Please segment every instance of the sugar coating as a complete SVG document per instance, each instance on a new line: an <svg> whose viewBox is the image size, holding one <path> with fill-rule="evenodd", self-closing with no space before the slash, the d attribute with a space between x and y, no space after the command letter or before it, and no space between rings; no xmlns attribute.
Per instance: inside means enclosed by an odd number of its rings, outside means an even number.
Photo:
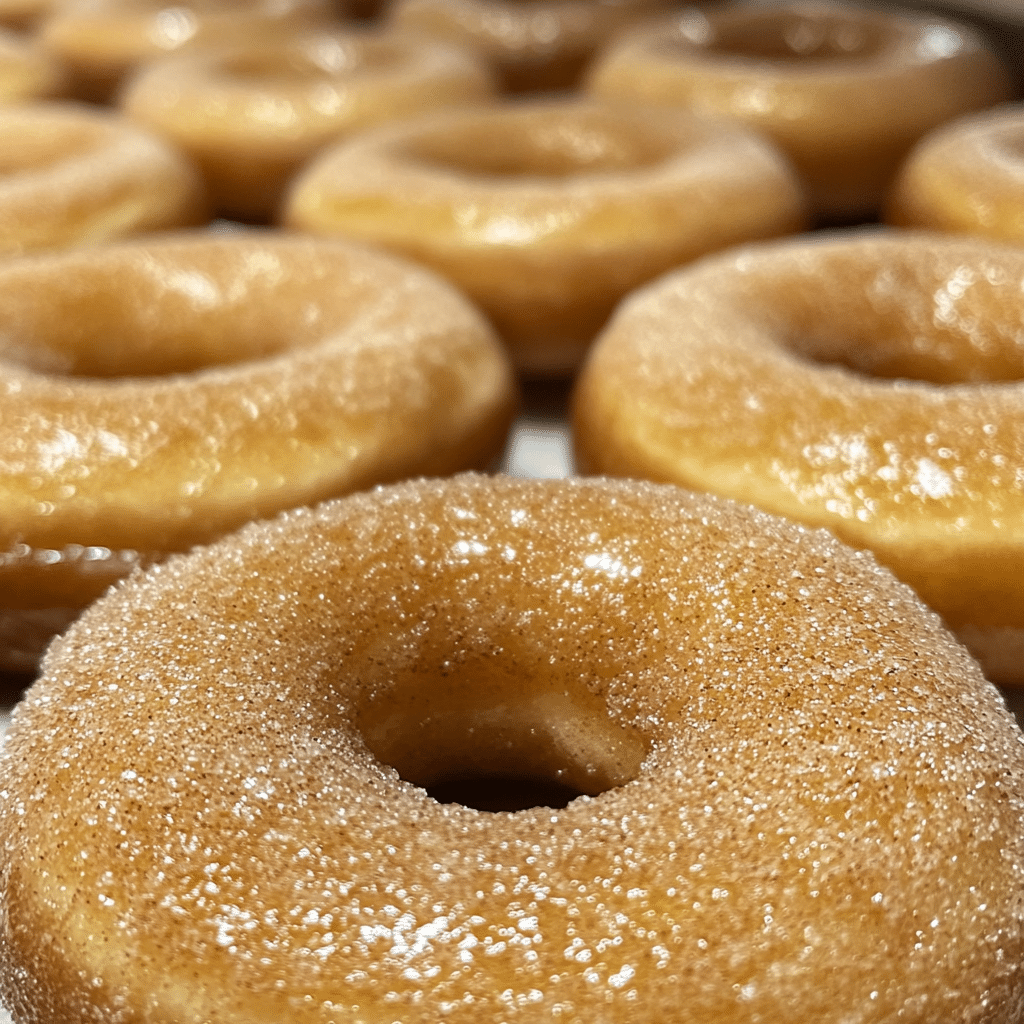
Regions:
<svg viewBox="0 0 1024 1024"><path fill-rule="evenodd" d="M455 290L419 268L350 244L253 231L224 235L194 233L14 262L0 268L0 575L0 605L17 608L80 607L134 566L215 538L253 519L402 476L485 466L501 446L517 400L510 364L483 318Z"/></svg>
<svg viewBox="0 0 1024 1024"><path fill-rule="evenodd" d="M285 223L307 232L357 238L416 259L452 280L489 315L520 367L533 374L558 375L572 369L625 292L673 267L733 243L791 233L805 224L803 197L790 167L771 144L740 126L686 111L630 108L580 97L546 98L490 107L454 109L424 115L361 134L323 152L295 179L284 212Z"/></svg>
<svg viewBox="0 0 1024 1024"><path fill-rule="evenodd" d="M957 119L930 132L911 153L894 185L887 209L887 220L895 225L981 235L1010 241L1024 239L1024 105L1015 102Z"/></svg>
<svg viewBox="0 0 1024 1024"><path fill-rule="evenodd" d="M89 245L147 231L156 231L201 223L209 216L199 172L175 147L115 112L51 101L15 104L0 109L0 256L7 258L41 251Z"/></svg>
<svg viewBox="0 0 1024 1024"><path fill-rule="evenodd" d="M0 833L4 900L0 909L0 993L17 1021L208 1021L379 1022L626 1021L1015 1022L1024 1007L1024 738L971 659L912 594L864 552L743 506L662 486L603 480L531 481L468 476L393 486L283 516L134 577L91 608L51 649L0 754ZM629 780L564 807L494 814L437 802L369 752L369 733L407 760L421 750L419 723L462 710L532 716L538 699L586 709L575 721L530 719L527 731L618 733ZM581 753L572 736L563 744L567 764Z"/></svg>
<svg viewBox="0 0 1024 1024"><path fill-rule="evenodd" d="M595 348L575 398L575 439L581 464L592 471L660 479L754 503L769 511L830 529L854 546L870 548L954 627L1024 628L1024 460L1024 337L1018 313L1024 261L1021 252L995 243L910 232L866 231L748 247L663 279L629 301Z"/></svg>

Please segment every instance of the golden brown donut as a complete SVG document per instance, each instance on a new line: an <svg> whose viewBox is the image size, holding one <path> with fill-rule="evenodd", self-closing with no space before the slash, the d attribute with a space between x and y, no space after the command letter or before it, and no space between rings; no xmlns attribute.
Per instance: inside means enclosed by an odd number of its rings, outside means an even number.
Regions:
<svg viewBox="0 0 1024 1024"><path fill-rule="evenodd" d="M849 233L743 248L666 277L628 300L593 350L575 393L574 428L578 461L584 471L660 479L724 495L832 531L856 547L868 548L943 616L997 682L1024 685L1024 344L1020 314L1024 252L989 242L924 233Z"/></svg>
<svg viewBox="0 0 1024 1024"><path fill-rule="evenodd" d="M0 104L53 97L60 93L65 83L65 77L61 69L40 47L35 41L20 34L0 28Z"/></svg>
<svg viewBox="0 0 1024 1024"><path fill-rule="evenodd" d="M575 87L593 54L618 33L641 20L670 7L670 0L463 0L394 0L388 12L391 23L433 34L475 49L487 58L508 91L560 90Z"/></svg>
<svg viewBox="0 0 1024 1024"><path fill-rule="evenodd" d="M69 67L74 95L92 101L108 101L132 71L154 58L198 46L248 38L273 38L330 21L333 7L329 0L185 0L179 3L166 0L64 0L42 22L39 33L42 44Z"/></svg>
<svg viewBox="0 0 1024 1024"><path fill-rule="evenodd" d="M21 31L31 30L40 19L54 8L60 0L0 0L0 26Z"/></svg>
<svg viewBox="0 0 1024 1024"><path fill-rule="evenodd" d="M570 373L622 294L667 269L732 242L796 231L804 222L803 199L789 166L770 145L742 128L679 111L649 111L578 99L530 100L485 109L451 111L372 131L324 152L297 178L285 207L285 223L318 234L352 236L403 253L436 269L463 289L491 317L520 367L534 376Z"/></svg>
<svg viewBox="0 0 1024 1024"><path fill-rule="evenodd" d="M133 234L202 223L209 217L203 181L194 165L175 147L117 113L74 103L41 102L0 106L0 259L43 250L86 246Z"/></svg>
<svg viewBox="0 0 1024 1024"><path fill-rule="evenodd" d="M51 623L64 623L138 561L149 562L220 536L254 518L406 475L443 473L485 465L500 450L516 401L508 361L480 316L452 289L418 267L347 244L254 232L220 236L196 234L13 262L0 267L0 656L10 667L31 666L40 649L28 632L47 638Z"/></svg>
<svg viewBox="0 0 1024 1024"><path fill-rule="evenodd" d="M463 50L425 37L395 32L349 30L289 36L279 39L194 49L156 61L127 84L120 106L136 120L169 137L201 166L218 209L226 216L250 220L268 220L275 212L288 183L303 163L327 144L374 125L445 106L488 100L495 88L481 60Z"/></svg>
<svg viewBox="0 0 1024 1024"><path fill-rule="evenodd" d="M986 236L1009 241L1024 241L1024 104L1017 103L960 118L933 131L923 138L911 153L898 175L887 205L887 221L896 225Z"/></svg>
<svg viewBox="0 0 1024 1024"><path fill-rule="evenodd" d="M1016 1024L1024 997L1024 745L996 690L921 603L868 555L752 509L666 487L613 481L527 481L463 477L389 487L267 522L133 579L93 607L50 651L0 754L0 992L20 1024L142 1019L149 1024L335 1023L490 1024L789 1021ZM495 777L569 790L561 800L493 814L468 804L463 794L494 785Z"/></svg>
<svg viewBox="0 0 1024 1024"><path fill-rule="evenodd" d="M873 217L899 165L916 140L937 125L960 114L1010 98L1011 84L1005 67L973 30L939 17L804 0L776 4L731 5L688 13L627 35L595 62L587 88L597 96L683 106L735 117L769 134L789 155L804 178L819 218L831 221Z"/></svg>

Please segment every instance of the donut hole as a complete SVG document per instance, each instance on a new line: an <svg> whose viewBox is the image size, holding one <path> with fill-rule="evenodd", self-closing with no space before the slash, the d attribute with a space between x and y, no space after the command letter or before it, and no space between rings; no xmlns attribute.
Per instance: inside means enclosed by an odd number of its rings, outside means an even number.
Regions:
<svg viewBox="0 0 1024 1024"><path fill-rule="evenodd" d="M721 24L694 40L709 54L721 57L780 62L828 62L851 59L863 60L873 58L884 52L889 36L877 24L835 16L819 16L809 17L782 11L764 11L759 14L747 13L742 22Z"/></svg>
<svg viewBox="0 0 1024 1024"><path fill-rule="evenodd" d="M654 166L666 160L678 147L678 141L669 139L645 126L625 119L581 112L581 117L572 121L563 117L536 119L492 118L490 124L473 121L435 131L424 131L407 143L406 157L419 163L462 175L498 178L565 178L583 173L612 173Z"/></svg>
<svg viewBox="0 0 1024 1024"><path fill-rule="evenodd" d="M367 746L380 762L395 769L401 778L425 789L434 799L487 811L516 811L538 806L563 807L581 795L595 796L636 779L648 748L638 731L613 719L605 702L577 680L544 681L526 679L494 658L482 658L443 668L429 686L418 673L399 680L362 707L356 721Z"/></svg>
<svg viewBox="0 0 1024 1024"><path fill-rule="evenodd" d="M388 40L342 40L328 36L312 37L300 44L264 45L225 55L219 61L220 73L248 87L265 88L275 82L288 85L316 84L325 80L348 75L385 73L399 66L401 61L400 46Z"/></svg>

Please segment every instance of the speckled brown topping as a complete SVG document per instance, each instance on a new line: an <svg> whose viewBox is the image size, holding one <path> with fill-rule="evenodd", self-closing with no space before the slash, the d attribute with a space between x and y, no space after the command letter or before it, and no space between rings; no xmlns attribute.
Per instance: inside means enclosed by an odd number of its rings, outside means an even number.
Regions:
<svg viewBox="0 0 1024 1024"><path fill-rule="evenodd" d="M530 482L470 477L390 487L268 522L132 579L91 609L52 649L0 756L0 836L3 844L2 993L18 1021L418 1022L773 1021L857 1022L1018 1021L1024 1001L1024 746L997 693L929 612L866 553L742 507L660 486L602 481ZM452 759L505 761L542 769L604 780L566 807L491 813L434 801L416 784L439 772L438 742Z"/></svg>
<svg viewBox="0 0 1024 1024"><path fill-rule="evenodd" d="M812 525L826 526L850 543L871 549L957 629L969 626L1014 629L1024 643L1024 344L1020 313L1024 257L1019 249L983 240L907 232L867 231L822 236L736 250L678 273L633 297L597 344L576 395L574 428L580 461L587 470L665 480L738 499ZM1024 683L1024 660L1016 658L1018 682Z"/></svg>

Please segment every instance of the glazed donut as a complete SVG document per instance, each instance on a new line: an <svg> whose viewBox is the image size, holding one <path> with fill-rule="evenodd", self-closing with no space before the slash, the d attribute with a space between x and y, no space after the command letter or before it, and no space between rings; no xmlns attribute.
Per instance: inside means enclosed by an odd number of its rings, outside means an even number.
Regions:
<svg viewBox="0 0 1024 1024"><path fill-rule="evenodd" d="M172 139L201 166L218 209L226 216L249 220L268 220L276 210L286 186L299 167L326 144L373 125L452 104L486 100L494 94L493 84L481 61L465 51L427 38L403 34L352 30L345 32L326 32L188 51L154 62L127 85L120 104L135 119Z"/></svg>
<svg viewBox="0 0 1024 1024"><path fill-rule="evenodd" d="M633 32L613 46L595 63L587 89L602 98L680 105L737 118L769 134L792 159L807 185L813 205L822 221L842 221L875 216L887 188L910 147L931 128L958 115L1008 99L1012 89L1007 70L974 32L956 23L931 16L885 12L811 0L797 0L776 5L738 5L689 13Z"/></svg>
<svg viewBox="0 0 1024 1024"><path fill-rule="evenodd" d="M588 1022L784 1020L1015 1024L1024 998L1024 744L999 695L929 611L870 557L817 533L730 503L634 482L460 478L395 486L286 515L134 578L94 606L52 647L0 753L0 834L5 912L0 919L0 991L20 1024L104 1020L413 1024L565 1021ZM492 814L471 802L496 779L568 792Z"/></svg>
<svg viewBox="0 0 1024 1024"><path fill-rule="evenodd" d="M17 33L0 29L0 104L53 97L59 94L64 85L64 76L61 70L39 46L36 42Z"/></svg>
<svg viewBox="0 0 1024 1024"><path fill-rule="evenodd" d="M181 3L169 3L165 0L64 0L41 24L39 34L41 44L64 63L70 72L74 96L91 101L108 101L129 74L153 58L201 45L252 38L271 38L331 21L331 0L187 0Z"/></svg>
<svg viewBox="0 0 1024 1024"><path fill-rule="evenodd" d="M802 196L787 163L766 143L739 127L678 111L647 111L577 99L533 100L486 109L450 111L375 130L323 153L298 178L285 205L285 223L310 232L353 236L402 253L433 267L458 285L490 316L522 370L533 375L569 373L622 295L670 267L730 243L797 230L804 222Z"/></svg>
<svg viewBox="0 0 1024 1024"><path fill-rule="evenodd" d="M922 233L881 231L743 248L667 277L629 300L597 344L579 381L574 403L575 452L582 470L665 480L727 496L809 524L827 527L853 546L870 549L944 617L998 683L1024 685L1024 460L1024 347L1019 314L1024 252L993 243Z"/></svg>
<svg viewBox="0 0 1024 1024"><path fill-rule="evenodd" d="M209 216L203 182L195 166L173 146L115 112L68 103L40 102L0 107L0 259L41 250L89 245L131 234L203 223Z"/></svg>
<svg viewBox="0 0 1024 1024"><path fill-rule="evenodd" d="M350 245L257 232L183 236L16 261L0 266L0 657L9 667L32 666L40 650L22 638L64 623L138 561L147 563L217 537L254 518L403 476L483 466L499 451L514 410L516 396L508 363L483 319L454 291L418 267Z"/></svg>
<svg viewBox="0 0 1024 1024"><path fill-rule="evenodd" d="M508 91L562 90L576 86L586 65L600 48L626 28L670 6L672 0L533 0L525 4L517 0L395 0L388 13L391 23L433 34L473 49L485 56Z"/></svg>
<svg viewBox="0 0 1024 1024"><path fill-rule="evenodd" d="M958 233L977 234L1010 241L1024 241L1024 104L1008 104L982 113L966 116L930 132L912 151L897 178L889 200L886 219L892 224Z"/></svg>

